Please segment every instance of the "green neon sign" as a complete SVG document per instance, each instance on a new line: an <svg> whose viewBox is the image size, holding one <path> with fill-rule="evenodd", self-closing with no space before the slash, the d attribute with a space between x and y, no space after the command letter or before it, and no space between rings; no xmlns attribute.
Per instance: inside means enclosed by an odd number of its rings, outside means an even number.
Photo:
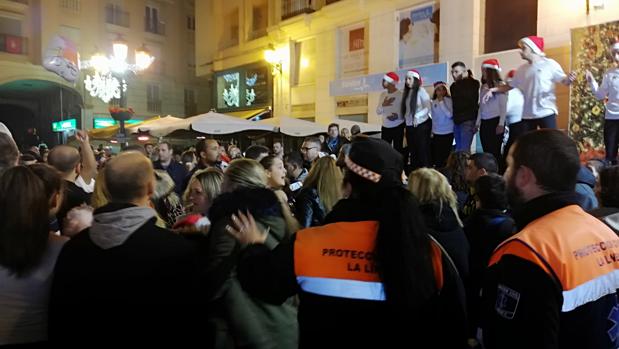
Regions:
<svg viewBox="0 0 619 349"><path fill-rule="evenodd" d="M111 118L94 118L93 121L93 127L94 129L98 129L117 125L117 121ZM124 122L127 125L135 124L141 122L141 120L128 120Z"/></svg>
<svg viewBox="0 0 619 349"><path fill-rule="evenodd" d="M61 132L71 130L75 130L76 128L76 119L67 119L69 120L65 120L52 123L52 128L54 132Z"/></svg>

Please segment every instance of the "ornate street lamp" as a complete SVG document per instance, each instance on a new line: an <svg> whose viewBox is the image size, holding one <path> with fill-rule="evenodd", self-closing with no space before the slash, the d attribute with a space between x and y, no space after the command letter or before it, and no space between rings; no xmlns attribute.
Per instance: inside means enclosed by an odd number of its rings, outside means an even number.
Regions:
<svg viewBox="0 0 619 349"><path fill-rule="evenodd" d="M126 93L127 88L126 77L129 73L137 74L149 68L155 58L150 53L143 44L135 53L135 63L131 64L127 62L128 52L128 46L126 41L119 35L113 43L113 55L109 57L102 53L96 53L87 61L80 62L81 66L86 69L91 68L94 70L94 75L87 75L84 81L85 89L89 92L91 96L96 97L107 103L111 103L110 108L110 113L113 119L119 122L119 132L117 136L118 141L122 144L126 144L125 121L130 120L134 113L132 108L127 108ZM112 104L113 100L117 101Z"/></svg>

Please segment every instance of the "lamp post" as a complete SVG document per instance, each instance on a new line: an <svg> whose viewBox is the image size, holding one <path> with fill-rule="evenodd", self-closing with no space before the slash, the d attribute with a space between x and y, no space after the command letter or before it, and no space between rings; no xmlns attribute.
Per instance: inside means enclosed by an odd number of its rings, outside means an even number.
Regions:
<svg viewBox="0 0 619 349"><path fill-rule="evenodd" d="M272 69L272 75L274 79L277 78L278 82L278 100L281 104L283 97L282 84L283 66L284 58L281 50L276 50L272 44L269 44L268 49L264 51L264 57L265 61L271 65ZM274 93L273 100L273 115L276 116L275 109L275 103L274 99L275 97ZM274 87L275 90L275 84Z"/></svg>
<svg viewBox="0 0 619 349"><path fill-rule="evenodd" d="M85 68L94 68L94 76L87 75L84 84L86 89L92 97L97 97L106 103L110 103L110 113L113 119L119 122L119 132L117 136L118 143L126 144L125 121L131 119L133 112L132 108L127 108L126 92L127 88L126 78L129 73L137 74L148 69L155 59L146 48L145 45L135 51L135 63L131 64L127 62L128 50L127 42L119 35L113 43L113 55L109 57L101 53L97 53L90 58L90 60L79 62ZM113 104L112 100L116 100Z"/></svg>

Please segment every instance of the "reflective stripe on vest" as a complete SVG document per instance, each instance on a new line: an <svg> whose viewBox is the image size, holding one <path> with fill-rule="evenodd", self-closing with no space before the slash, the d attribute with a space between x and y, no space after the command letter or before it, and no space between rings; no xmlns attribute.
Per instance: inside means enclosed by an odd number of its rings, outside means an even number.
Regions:
<svg viewBox="0 0 619 349"><path fill-rule="evenodd" d="M295 272L297 276L297 281L303 291L319 295L364 300L385 301L384 287L374 266L374 246L378 225L377 221L363 221L361 222L344 222L329 224L324 226L305 229L297 232L294 248ZM442 264L440 248L433 243L433 265L439 290L442 286Z"/></svg>
<svg viewBox="0 0 619 349"><path fill-rule="evenodd" d="M498 246L490 260L489 266L498 263L504 255L512 255L529 261L537 265L559 283L562 289L563 297L562 312L568 312L610 294L616 293L619 288L619 239L615 233L599 220L583 211L579 206L571 205L555 211L532 222L520 232Z"/></svg>

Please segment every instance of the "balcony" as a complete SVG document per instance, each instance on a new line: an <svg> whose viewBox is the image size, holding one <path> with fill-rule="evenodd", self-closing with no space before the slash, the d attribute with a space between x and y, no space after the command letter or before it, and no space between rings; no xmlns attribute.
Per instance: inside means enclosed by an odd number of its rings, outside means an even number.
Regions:
<svg viewBox="0 0 619 349"><path fill-rule="evenodd" d="M145 31L151 33L163 36L165 35L165 23L161 21L155 20L149 17L145 17Z"/></svg>
<svg viewBox="0 0 619 349"><path fill-rule="evenodd" d="M282 0L282 14L281 18L284 20L297 16L301 14L306 14L314 12L317 10L316 5L316 0Z"/></svg>
<svg viewBox="0 0 619 349"><path fill-rule="evenodd" d="M147 103L147 111L149 112L156 113L160 113L162 108L162 104L161 100L148 100Z"/></svg>
<svg viewBox="0 0 619 349"><path fill-rule="evenodd" d="M123 11L119 8L115 6L111 5L107 5L105 9L106 23L124 27L129 29L130 25L130 17L129 12Z"/></svg>
<svg viewBox="0 0 619 349"><path fill-rule="evenodd" d="M0 52L3 52L11 54L24 55L28 54L28 39L24 37L7 34L0 34Z"/></svg>

